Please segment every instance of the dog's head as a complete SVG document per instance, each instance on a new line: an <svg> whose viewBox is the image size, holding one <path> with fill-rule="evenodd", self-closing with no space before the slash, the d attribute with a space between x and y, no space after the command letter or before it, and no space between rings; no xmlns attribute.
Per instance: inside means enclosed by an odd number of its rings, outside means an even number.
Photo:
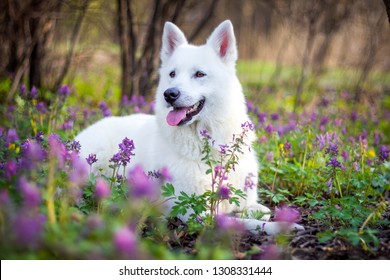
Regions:
<svg viewBox="0 0 390 280"><path fill-rule="evenodd" d="M160 115L164 115L167 123L171 126L189 125L215 110L218 110L218 105L222 109L221 99L228 98L228 92L232 90L232 85L231 81L239 83L235 75L235 63L237 59L237 53L236 42L231 22L227 20L223 22L214 30L205 44L201 46L195 46L188 43L186 38L182 31L175 25L169 22L165 23L162 40L161 58L160 79L156 97L156 110Z"/></svg>

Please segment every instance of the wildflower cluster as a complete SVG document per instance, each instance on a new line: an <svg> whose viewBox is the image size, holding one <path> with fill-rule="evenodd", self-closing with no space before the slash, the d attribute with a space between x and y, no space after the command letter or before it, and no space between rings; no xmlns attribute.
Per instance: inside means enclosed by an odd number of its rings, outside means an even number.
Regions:
<svg viewBox="0 0 390 280"><path fill-rule="evenodd" d="M133 140L129 140L126 136L122 141L123 142L118 145L119 146L119 150L110 160L110 162L112 162L116 165L120 165L125 166L130 163L131 157L135 155L133 152L135 148Z"/></svg>

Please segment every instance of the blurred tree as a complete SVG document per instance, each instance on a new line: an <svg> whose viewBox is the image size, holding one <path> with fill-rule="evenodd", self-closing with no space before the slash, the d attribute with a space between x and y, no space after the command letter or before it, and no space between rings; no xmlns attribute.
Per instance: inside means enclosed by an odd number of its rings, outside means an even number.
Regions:
<svg viewBox="0 0 390 280"><path fill-rule="evenodd" d="M191 42L199 35L201 31L212 16L217 4L218 0L213 0L206 2L201 2L193 0L159 0L145 1L141 4L131 0L117 0L118 28L120 49L121 65L122 72L121 77L121 95L129 97L136 95L140 95L145 96L149 94L157 79L156 70L158 67L159 50L161 45L161 40L162 28L165 21L170 21L176 23L186 17L190 13L196 14L197 9L202 10L203 14L192 23L192 32L188 38ZM149 12L147 19L141 18L141 14L138 10L148 10Z"/></svg>
<svg viewBox="0 0 390 280"><path fill-rule="evenodd" d="M5 72L10 73L13 77L13 81L11 89L6 100L10 100L24 74L28 74L29 86L35 86L40 87L42 84L42 65L46 52L45 50L48 38L52 35L56 19L55 15L60 9L62 4L62 0L49 0L45 1L35 0L26 1L20 0L5 0L0 3L3 12L0 17L0 31L3 43L2 54L6 61Z"/></svg>
<svg viewBox="0 0 390 280"><path fill-rule="evenodd" d="M390 0L383 0L386 7L387 15L388 16L389 24L390 26Z"/></svg>
<svg viewBox="0 0 390 280"><path fill-rule="evenodd" d="M75 21L71 34L70 41L70 46L68 52L65 57L65 60L60 70L59 74L54 83L53 90L56 90L61 84L69 71L73 57L75 52L75 48L80 36L81 29L81 25L85 16L87 13L88 7L90 3L90 0L82 0L78 7L75 9L78 14Z"/></svg>
<svg viewBox="0 0 390 280"><path fill-rule="evenodd" d="M322 20L319 26L319 31L323 36L322 42L319 45L316 52L315 51L313 61L312 63L314 72L317 76L321 74L323 70L325 58L327 56L335 36L346 20L348 20L354 9L354 1L349 2L337 0L328 0L323 2L327 8L324 7Z"/></svg>

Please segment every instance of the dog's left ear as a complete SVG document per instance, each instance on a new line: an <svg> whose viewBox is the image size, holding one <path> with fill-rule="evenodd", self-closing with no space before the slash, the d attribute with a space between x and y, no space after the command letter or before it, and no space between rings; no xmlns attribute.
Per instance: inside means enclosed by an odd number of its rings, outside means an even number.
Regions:
<svg viewBox="0 0 390 280"><path fill-rule="evenodd" d="M163 34L162 39L162 44L161 55L160 53L162 63L164 63L173 53L177 47L183 44L188 44L187 40L185 36L181 30L174 24L170 22L166 22L164 26Z"/></svg>
<svg viewBox="0 0 390 280"><path fill-rule="evenodd" d="M208 39L207 44L211 46L216 52L219 57L226 63L234 63L237 59L237 53L236 40L234 35L233 26L230 20L226 20L219 25L212 33Z"/></svg>

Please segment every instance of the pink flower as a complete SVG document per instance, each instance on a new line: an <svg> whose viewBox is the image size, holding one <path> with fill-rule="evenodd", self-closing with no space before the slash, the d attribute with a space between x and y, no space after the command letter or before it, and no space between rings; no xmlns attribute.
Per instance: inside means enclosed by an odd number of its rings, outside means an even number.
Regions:
<svg viewBox="0 0 390 280"><path fill-rule="evenodd" d="M23 199L24 204L27 209L35 208L39 206L42 200L41 194L39 189L33 184L28 182L25 177L21 177L19 181L19 188L20 188Z"/></svg>
<svg viewBox="0 0 390 280"><path fill-rule="evenodd" d="M69 180L76 186L81 186L87 182L88 178L88 167L86 161L81 159L78 155L78 154L73 152L70 157L71 165L71 170L69 176Z"/></svg>
<svg viewBox="0 0 390 280"><path fill-rule="evenodd" d="M58 135L54 134L50 134L48 137L48 142L50 147L50 151L49 153L50 157L58 159L57 160L59 168L64 168L65 163L67 155L66 147L65 146Z"/></svg>
<svg viewBox="0 0 390 280"><path fill-rule="evenodd" d="M14 161L10 161L5 164L5 175L7 179L9 179L16 174L18 170L18 166L16 162Z"/></svg>
<svg viewBox="0 0 390 280"><path fill-rule="evenodd" d="M127 227L123 227L116 231L114 235L114 240L113 240L116 250L121 254L126 256L130 256L134 254L136 252L137 244L137 239L135 233Z"/></svg>
<svg viewBox="0 0 390 280"><path fill-rule="evenodd" d="M282 207L276 209L275 214L275 221L285 222L290 223L294 223L298 221L300 216L299 212L295 209L291 207L286 206L282 206Z"/></svg>
<svg viewBox="0 0 390 280"><path fill-rule="evenodd" d="M260 257L260 259L265 260L276 260L281 259L281 250L278 245L274 244L268 244L262 247L263 251L263 252Z"/></svg>
<svg viewBox="0 0 390 280"><path fill-rule="evenodd" d="M161 170L161 174L162 178L166 181L171 181L172 179L172 177L168 168L169 167L164 166Z"/></svg>
<svg viewBox="0 0 390 280"><path fill-rule="evenodd" d="M266 160L270 162L273 162L274 156L273 152L271 151L267 153L266 156Z"/></svg>
<svg viewBox="0 0 390 280"><path fill-rule="evenodd" d="M106 198L110 196L111 192L110 188L106 181L102 178L98 178L95 183L95 194L97 198L98 199L100 200Z"/></svg>
<svg viewBox="0 0 390 280"><path fill-rule="evenodd" d="M127 178L128 178L128 183L130 188L130 192L134 197L139 198L147 198L151 200L155 199L156 197L156 189L154 184L153 183L145 173L142 166L140 165L136 165L133 169L129 170Z"/></svg>
<svg viewBox="0 0 390 280"><path fill-rule="evenodd" d="M41 214L35 215L31 215L31 213L25 212L21 212L15 216L12 223L14 236L16 239L16 241L22 245L33 247L37 246L41 238L42 233L44 224L46 220L45 216Z"/></svg>
<svg viewBox="0 0 390 280"><path fill-rule="evenodd" d="M244 230L244 226L236 219L234 217L230 217L223 214L218 214L215 216L216 228L222 231L239 231L239 232Z"/></svg>

